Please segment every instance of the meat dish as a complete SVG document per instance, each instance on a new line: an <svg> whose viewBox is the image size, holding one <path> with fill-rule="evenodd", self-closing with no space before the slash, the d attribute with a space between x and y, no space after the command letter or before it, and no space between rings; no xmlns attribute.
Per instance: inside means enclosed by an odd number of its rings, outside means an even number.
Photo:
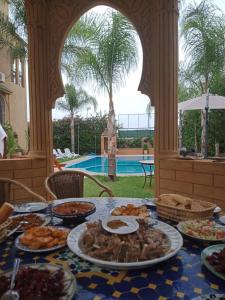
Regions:
<svg viewBox="0 0 225 300"><path fill-rule="evenodd" d="M21 221L25 221L29 223L26 224L23 224L20 228L19 230L22 231L26 230L34 226L39 226L41 225L46 221L38 215L36 214L26 214L21 216L19 215L11 218L11 222L12 221L8 227L9 230L11 230L13 229L20 224Z"/></svg>
<svg viewBox="0 0 225 300"><path fill-rule="evenodd" d="M127 204L129 205L122 205L121 207L117 207L112 211L112 215L115 216L130 216L145 217L149 217L149 213L146 206L145 205L137 206L136 206L132 204Z"/></svg>
<svg viewBox="0 0 225 300"><path fill-rule="evenodd" d="M47 300L57 300L62 299L62 297L66 295L64 280L64 273L61 269L55 272L48 270L39 270L29 267L24 267L19 270L16 278L15 289L19 292L20 300L40 300L38 299ZM10 277L3 276L0 277L0 297L9 289L10 285Z"/></svg>
<svg viewBox="0 0 225 300"><path fill-rule="evenodd" d="M85 254L95 258L108 261L123 262L136 262L150 260L164 256L170 249L170 241L166 234L159 230L154 228L150 228L148 223L143 219L138 219L139 229L133 233L125 235L120 235L109 233L102 228L100 221L86 224L87 229L80 238L79 245L81 249Z"/></svg>
<svg viewBox="0 0 225 300"><path fill-rule="evenodd" d="M95 205L91 203L80 202L76 202L75 201L71 202L67 202L62 204L57 205L53 208L53 212L58 215L66 216L70 216L79 215L85 214L95 209Z"/></svg>
<svg viewBox="0 0 225 300"><path fill-rule="evenodd" d="M51 248L55 246L62 245L66 244L66 241L69 230L64 230L55 228L53 227L47 226L45 227L33 227L27 230L20 238L20 243L25 246L26 246L30 249L37 250L35 249Z"/></svg>
<svg viewBox="0 0 225 300"><path fill-rule="evenodd" d="M213 267L217 272L222 274L225 275L225 248L219 252L214 252L209 256L206 257L206 259L211 266L213 266Z"/></svg>

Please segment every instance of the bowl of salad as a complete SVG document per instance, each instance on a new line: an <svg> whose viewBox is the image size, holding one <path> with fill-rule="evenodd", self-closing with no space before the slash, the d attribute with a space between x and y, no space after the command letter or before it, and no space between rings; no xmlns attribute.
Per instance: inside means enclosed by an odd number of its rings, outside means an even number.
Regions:
<svg viewBox="0 0 225 300"><path fill-rule="evenodd" d="M197 240L206 241L212 241L212 242L225 240L225 226L221 226L221 225L212 220L193 220L185 221L178 223L177 227L180 232L186 236L193 238Z"/></svg>

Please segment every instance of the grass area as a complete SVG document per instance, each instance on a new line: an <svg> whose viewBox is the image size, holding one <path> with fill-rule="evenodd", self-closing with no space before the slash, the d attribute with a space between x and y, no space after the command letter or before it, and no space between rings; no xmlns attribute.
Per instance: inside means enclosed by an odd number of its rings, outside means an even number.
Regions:
<svg viewBox="0 0 225 300"><path fill-rule="evenodd" d="M143 198L149 197L153 197L154 195L154 177L153 179L151 188L149 185L149 178L147 178L147 182L144 188L142 187L144 182L144 177L142 176L135 176L117 177L116 181L113 182L108 180L108 178L103 176L95 176L100 182L112 189L114 196L119 197ZM85 179L85 184L84 189L86 198L87 197L93 197L98 196L101 189L91 180L89 179ZM103 194L103 196L107 196L107 194Z"/></svg>

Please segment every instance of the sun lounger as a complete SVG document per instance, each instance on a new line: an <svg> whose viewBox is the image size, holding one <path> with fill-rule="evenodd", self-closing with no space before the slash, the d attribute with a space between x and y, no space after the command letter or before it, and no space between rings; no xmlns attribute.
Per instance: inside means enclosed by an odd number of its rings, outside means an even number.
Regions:
<svg viewBox="0 0 225 300"><path fill-rule="evenodd" d="M67 155L67 157L76 157L80 155L78 154L73 153L75 152L71 152L69 148L65 148L64 151L65 151L65 155Z"/></svg>

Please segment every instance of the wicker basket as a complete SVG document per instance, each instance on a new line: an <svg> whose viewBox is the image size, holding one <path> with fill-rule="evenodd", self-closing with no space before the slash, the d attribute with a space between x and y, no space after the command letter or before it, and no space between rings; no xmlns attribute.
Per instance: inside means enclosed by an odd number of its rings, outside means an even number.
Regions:
<svg viewBox="0 0 225 300"><path fill-rule="evenodd" d="M4 241L6 239L7 231L8 226L10 225L12 221L9 219L7 219L4 223L0 224L0 243Z"/></svg>
<svg viewBox="0 0 225 300"><path fill-rule="evenodd" d="M195 219L206 219L211 217L216 206L215 204L208 202L207 202L194 199L191 200L200 204L204 207L200 210L195 210L195 211L188 209L179 208L172 206L167 205L162 203L158 198L155 202L156 203L157 211L159 217L170 220L178 222L183 221Z"/></svg>

